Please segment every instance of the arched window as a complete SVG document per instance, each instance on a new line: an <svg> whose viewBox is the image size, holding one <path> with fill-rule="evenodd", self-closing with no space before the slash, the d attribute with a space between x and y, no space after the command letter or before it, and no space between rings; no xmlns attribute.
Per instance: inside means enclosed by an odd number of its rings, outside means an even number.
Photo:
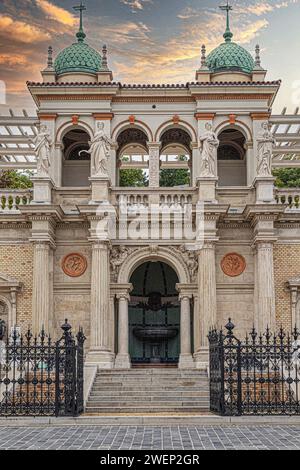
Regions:
<svg viewBox="0 0 300 470"><path fill-rule="evenodd" d="M119 186L126 187L139 187L148 186L149 174L149 155L147 145L147 136L142 130L135 128L129 128L120 133L117 140L118 144L118 174Z"/></svg>
<svg viewBox="0 0 300 470"><path fill-rule="evenodd" d="M219 186L245 186L247 183L246 156L246 151L245 144L246 140L244 135L238 129L226 129L219 135L220 145L218 149L218 168Z"/></svg>
<svg viewBox="0 0 300 470"><path fill-rule="evenodd" d="M62 176L63 186L74 187L89 187L90 167L90 154L86 152L89 148L89 142L90 138L86 131L75 129L68 132L63 139L64 150L63 152L64 156L63 163L63 172Z"/></svg>
<svg viewBox="0 0 300 470"><path fill-rule="evenodd" d="M190 150L191 138L187 132L179 128L171 128L163 133L161 140L160 171L160 187L190 186L191 181L191 148Z"/></svg>

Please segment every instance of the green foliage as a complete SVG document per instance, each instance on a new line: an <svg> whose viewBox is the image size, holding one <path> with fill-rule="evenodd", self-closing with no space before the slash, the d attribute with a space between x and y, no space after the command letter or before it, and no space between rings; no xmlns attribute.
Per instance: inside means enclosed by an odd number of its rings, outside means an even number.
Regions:
<svg viewBox="0 0 300 470"><path fill-rule="evenodd" d="M276 179L275 180L275 186L279 187L280 188L285 188L290 187L288 188L300 187L300 168L279 168L273 170L273 175Z"/></svg>
<svg viewBox="0 0 300 470"><path fill-rule="evenodd" d="M148 186L148 180L147 176L142 169L121 169L120 172L120 181L119 183L121 187L143 187Z"/></svg>
<svg viewBox="0 0 300 470"><path fill-rule="evenodd" d="M188 169L162 169L160 172L160 187L172 187L176 186L189 185L190 181L190 173Z"/></svg>
<svg viewBox="0 0 300 470"><path fill-rule="evenodd" d="M11 189L27 189L33 186L30 178L34 173L30 171L24 171L22 172L14 170L6 170L1 172L0 177L0 188Z"/></svg>

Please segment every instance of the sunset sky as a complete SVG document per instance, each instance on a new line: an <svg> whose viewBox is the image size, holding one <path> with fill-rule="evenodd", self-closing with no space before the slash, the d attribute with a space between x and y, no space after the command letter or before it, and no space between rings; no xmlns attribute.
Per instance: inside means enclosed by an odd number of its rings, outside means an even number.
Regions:
<svg viewBox="0 0 300 470"><path fill-rule="evenodd" d="M206 44L208 52L223 41L222 35L225 28L225 15L217 8L222 2L214 0L86 0L87 11L83 20L88 43L95 48L101 49L103 43L107 44L109 51L109 63L114 73L114 80L126 83L168 83L193 81L195 72L200 63L200 52L201 44ZM0 79L6 82L7 90L7 105L16 108L33 108L33 104L26 90L25 80L40 80L40 70L46 66L48 44L52 45L55 53L72 43L78 27L78 17L71 7L81 2L74 0L1 0L0 9ZM260 44L262 51L262 65L268 69L268 79L282 79L283 83L275 111L280 111L285 104L292 113L296 107L300 86L300 55L299 51L300 39L299 29L300 11L300 0L238 1L231 0L234 10L230 17L235 41L253 52L256 42ZM0 105L0 113L5 114L5 108Z"/></svg>

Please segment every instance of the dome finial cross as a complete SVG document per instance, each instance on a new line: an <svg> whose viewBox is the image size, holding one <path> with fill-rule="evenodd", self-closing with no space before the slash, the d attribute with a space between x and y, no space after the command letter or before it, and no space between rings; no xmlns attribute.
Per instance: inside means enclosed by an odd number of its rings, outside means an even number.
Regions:
<svg viewBox="0 0 300 470"><path fill-rule="evenodd" d="M219 7L222 11L226 11L227 18L226 23L226 30L223 36L226 42L231 42L233 35L230 29L230 16L229 14L233 9L234 8L230 5L228 0L227 1L227 5L219 6Z"/></svg>
<svg viewBox="0 0 300 470"><path fill-rule="evenodd" d="M83 11L86 11L87 9L84 4L83 6L82 0L80 4L81 5L74 6L73 9L80 12L80 24L79 31L76 35L78 39L78 42L83 42L86 36L83 29Z"/></svg>

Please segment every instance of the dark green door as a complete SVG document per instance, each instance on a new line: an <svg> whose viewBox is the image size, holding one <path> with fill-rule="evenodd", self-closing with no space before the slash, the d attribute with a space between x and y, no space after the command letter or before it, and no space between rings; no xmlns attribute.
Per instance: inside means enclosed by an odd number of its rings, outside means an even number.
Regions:
<svg viewBox="0 0 300 470"><path fill-rule="evenodd" d="M140 266L133 274L130 281L133 285L133 290L129 307L129 347L132 363L148 364L155 363L177 363L179 358L180 338L180 310L176 288L176 283L178 283L178 278L174 270L166 264L161 262L147 262Z"/></svg>

